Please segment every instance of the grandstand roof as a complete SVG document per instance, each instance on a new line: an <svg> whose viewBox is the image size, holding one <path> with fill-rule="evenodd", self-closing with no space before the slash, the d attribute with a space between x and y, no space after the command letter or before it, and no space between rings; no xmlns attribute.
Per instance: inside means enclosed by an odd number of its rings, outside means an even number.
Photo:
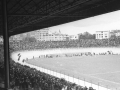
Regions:
<svg viewBox="0 0 120 90"><path fill-rule="evenodd" d="M35 30L57 25L69 22L86 18L93 16L98 15L109 12L115 11L120 9L120 0L7 0L7 7L8 23L8 27L9 35L13 35L22 33ZM0 34L1 36L3 32L2 31L3 26L2 21L2 7L0 9ZM2 2L1 1L3 0L0 0L0 6L2 6Z"/></svg>

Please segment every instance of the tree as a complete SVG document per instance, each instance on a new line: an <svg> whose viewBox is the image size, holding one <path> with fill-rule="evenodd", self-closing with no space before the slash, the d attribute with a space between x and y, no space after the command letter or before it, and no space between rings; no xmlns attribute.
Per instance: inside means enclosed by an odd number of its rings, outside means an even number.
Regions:
<svg viewBox="0 0 120 90"><path fill-rule="evenodd" d="M116 35L111 35L110 39L112 40L116 40L117 39Z"/></svg>
<svg viewBox="0 0 120 90"><path fill-rule="evenodd" d="M89 32L85 32L82 34L83 33L79 34L78 33L79 39L79 40L82 39L95 39L95 34L90 34Z"/></svg>
<svg viewBox="0 0 120 90"><path fill-rule="evenodd" d="M115 35L110 35L112 36L108 39L111 41L117 43L115 44L120 44L120 37Z"/></svg>
<svg viewBox="0 0 120 90"><path fill-rule="evenodd" d="M66 37L66 41L69 41L71 39L68 37Z"/></svg>
<svg viewBox="0 0 120 90"><path fill-rule="evenodd" d="M26 37L21 40L25 43L33 43L37 42L37 39L34 37Z"/></svg>

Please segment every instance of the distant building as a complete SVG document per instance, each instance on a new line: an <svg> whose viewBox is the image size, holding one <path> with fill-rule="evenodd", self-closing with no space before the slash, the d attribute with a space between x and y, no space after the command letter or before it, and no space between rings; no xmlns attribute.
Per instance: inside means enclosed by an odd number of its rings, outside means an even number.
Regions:
<svg viewBox="0 0 120 90"><path fill-rule="evenodd" d="M47 28L48 29L44 29L30 32L22 34L12 36L10 39L11 40L18 40L18 41L23 39L23 38L28 36L29 37L34 37L39 41L66 41L67 37L68 38L70 37L66 34L62 34L59 29L59 32L51 33L49 33L49 29Z"/></svg>
<svg viewBox="0 0 120 90"><path fill-rule="evenodd" d="M14 40L18 41L21 40L26 37L34 37L38 40L44 40L43 36L44 37L48 35L48 29L41 29L43 30L38 30L34 31L21 34L15 35L10 37L10 41Z"/></svg>
<svg viewBox="0 0 120 90"><path fill-rule="evenodd" d="M110 31L96 31L95 35L96 39L106 39L110 38L111 34L110 35Z"/></svg>
<svg viewBox="0 0 120 90"><path fill-rule="evenodd" d="M48 34L48 36L43 38L45 38L45 41L66 41L66 40L68 36L69 35L63 34Z"/></svg>
<svg viewBox="0 0 120 90"><path fill-rule="evenodd" d="M36 36L37 40L42 41L66 41L66 38L69 36L65 34L61 34L60 30L59 32L51 33L50 34L48 29L47 29L45 30L40 30L39 33L40 34L37 38Z"/></svg>

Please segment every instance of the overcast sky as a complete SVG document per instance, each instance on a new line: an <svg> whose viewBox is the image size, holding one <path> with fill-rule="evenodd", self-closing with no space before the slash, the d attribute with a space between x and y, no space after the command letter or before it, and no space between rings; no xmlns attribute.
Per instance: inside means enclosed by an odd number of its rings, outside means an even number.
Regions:
<svg viewBox="0 0 120 90"><path fill-rule="evenodd" d="M86 32L86 31L93 34L94 33L96 32L94 31L103 31L114 30L119 29L120 31L120 10L119 10L117 11L116 11L109 13L104 14L92 17L80 20L79 20L72 22L68 23L55 26L49 28L50 32L60 31L59 30L61 31L61 33L72 35L75 35L81 33Z"/></svg>

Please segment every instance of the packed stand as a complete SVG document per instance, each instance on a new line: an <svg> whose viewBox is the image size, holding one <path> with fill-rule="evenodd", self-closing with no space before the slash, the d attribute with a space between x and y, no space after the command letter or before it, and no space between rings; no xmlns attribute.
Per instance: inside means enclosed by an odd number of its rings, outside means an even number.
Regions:
<svg viewBox="0 0 120 90"><path fill-rule="evenodd" d="M110 40L106 39L102 40L92 39L81 39L79 40L65 41L44 41L30 42L26 42L28 43L21 41L17 42L15 41L10 43L10 47L17 51L20 50L28 50L39 49L43 50L46 49L65 48L77 48L86 47L84 48L91 47L119 47L120 43L120 40Z"/></svg>

